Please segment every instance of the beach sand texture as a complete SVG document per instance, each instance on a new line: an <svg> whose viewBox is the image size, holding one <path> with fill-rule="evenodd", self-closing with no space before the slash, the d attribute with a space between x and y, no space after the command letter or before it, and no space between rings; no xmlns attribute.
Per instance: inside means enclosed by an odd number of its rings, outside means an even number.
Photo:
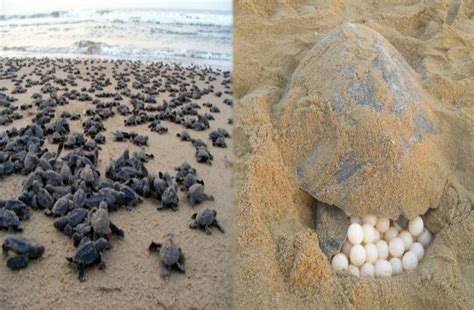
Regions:
<svg viewBox="0 0 474 310"><path fill-rule="evenodd" d="M474 53L474 3L470 1L417 2L413 1L373 1L369 3L358 1L236 1L234 27L234 94L236 98L234 140L236 154L235 175L236 223L234 293L235 307L243 309L255 307L288 309L313 308L450 308L474 308L473 282L474 189L474 163L471 156L474 150ZM353 182L350 171L348 181L338 187L328 181L340 164L330 157L356 150L356 157L376 158L384 148L396 152L398 141L376 144L370 142L383 137L410 136L414 125L405 120L396 127L385 117L371 118L370 108L352 106L345 118L338 118L331 95L346 86L344 78L334 78L338 63L353 64L358 74L367 74L360 62L374 60L367 51L371 47L350 40L351 35L334 39L340 50L329 44L329 33L346 22L367 26L387 40L409 65L403 77L414 82L406 90L416 89L435 131L418 141L422 146L414 151L414 157L404 162L416 178L405 178L402 188L393 187L399 176L388 168L389 180L381 176L379 184L374 176L381 171L375 164L371 170L363 169L362 183ZM416 270L386 279L368 279L336 274L320 247L315 218L316 200L301 187L319 197L322 202L338 204L349 214L368 212L393 218L402 213L410 217L427 211L423 217L428 229L435 234L433 242L427 249L425 257ZM322 147L318 155L335 167L322 167L319 161L309 161L300 165L309 153L318 147ZM390 101L392 92L379 88L375 97L385 104ZM369 138L358 137L355 124L374 125L366 128ZM303 182L297 167L303 167L309 175L303 181L313 180L320 183ZM357 197L358 185L380 190L363 192ZM372 88L385 78L374 72ZM387 153L387 162L394 161L394 153ZM331 136L338 137L336 148L330 141ZM363 154L364 145L375 148ZM391 199L402 204L383 204ZM319 63L309 56L325 61ZM391 191L397 194L390 198Z"/></svg>
<svg viewBox="0 0 474 310"><path fill-rule="evenodd" d="M126 233L123 241L112 237L113 249L105 253L107 267L103 271L94 266L86 271L87 280L83 283L78 282L76 267L68 263L65 257L73 254L75 249L71 241L54 227L51 218L46 216L40 211L32 211L32 219L22 222L25 230L21 235L39 240L45 245L46 251L41 259L31 262L27 269L17 272L8 271L4 259L0 265L0 309L25 308L37 309L52 308L76 309L105 308L164 309L193 307L197 309L229 308L231 303L231 275L232 205L229 198L231 194L232 172L231 164L233 159L231 139L226 139L227 148L214 147L208 137L209 131L220 127L232 131L227 119L232 118L232 107L223 103L224 98L231 98L230 93L218 97L211 92L200 99L191 100L201 106L200 115L210 110L201 104L211 102L220 109L221 113L212 113L216 121L210 121L211 128L204 131L187 130L193 138L205 141L214 157L212 165L198 163L194 157L194 148L191 142L183 142L175 135L185 127L166 121L161 123L170 130L163 136L149 130L148 123L137 126L125 127L123 121L125 117L118 114L103 121L106 131L102 132L107 140L100 151L98 167L103 174L110 160L118 158L127 147L131 153L140 148L129 142L114 142L112 133L116 130L135 131L150 137L145 152L154 154L154 158L144 165L153 175L161 171L176 175L175 167L186 161L196 168L198 177L204 179L206 191L215 197L215 201L206 201L193 208L182 192L178 194L180 199L177 213L170 210L159 211L155 208L161 203L149 197L130 211L123 209L111 213L111 220ZM148 253L148 246L152 240L160 241L164 235L172 232L186 257L186 274L173 272L167 280L160 277L160 264L158 255ZM225 228L225 235L214 229L212 236L188 227L192 214L207 207L218 210L217 217ZM79 76L86 77L86 72L105 74L113 83L103 90L112 93L117 82L111 77L115 66L109 61L73 61L73 67L80 71ZM1 199L16 198L21 192L21 184L25 176L13 175L2 177L0 191ZM26 60L31 66L22 68L18 75L27 74L41 63L43 73L56 66L55 77L66 78L65 72L59 68L65 62L44 60ZM215 92L225 90L223 73L209 73L203 75L217 79L207 84L196 75L185 79L189 84L193 79L201 89L213 84ZM117 72L124 72L125 68L139 74L150 74L151 80L167 77L154 75L146 63L134 64L124 62L116 65ZM83 113L86 109L95 107L89 102L70 100L69 104L56 107L56 118L64 111ZM2 126L1 130L24 126L30 123L35 107L27 111L20 111L25 117L7 126ZM26 93L13 95L19 99L14 105L32 102L31 95L43 86L30 87ZM170 66L167 74L176 73L186 77L192 70L197 74L203 73L200 68L193 70ZM81 120L75 121L68 120L72 132L84 132L81 124L87 117L83 114ZM89 82L76 78L77 86L68 88L77 90L91 86ZM157 105L161 104L163 99L170 100L169 91L156 95ZM13 87L11 80L2 80L1 85L6 87L9 95ZM131 75L129 86L133 93L141 91L130 87L136 79ZM123 96L122 104L130 106L130 98ZM48 148L55 151L58 145L45 144ZM114 98L99 98L104 102L110 102ZM5 69L8 58L0 60ZM0 235L1 241L7 233L1 230ZM32 79L37 80L39 76L33 75Z"/></svg>

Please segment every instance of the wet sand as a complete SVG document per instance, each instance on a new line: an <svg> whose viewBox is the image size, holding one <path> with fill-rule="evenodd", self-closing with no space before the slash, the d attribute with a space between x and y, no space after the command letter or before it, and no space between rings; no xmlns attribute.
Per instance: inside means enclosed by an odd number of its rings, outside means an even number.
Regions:
<svg viewBox="0 0 474 310"><path fill-rule="evenodd" d="M46 216L40 211L32 211L32 219L22 222L25 230L21 235L35 239L45 244L46 252L38 261L32 261L26 269L16 272L8 270L3 259L0 265L0 309L24 308L41 309L47 308L102 309L108 308L163 309L177 308L216 309L230 308L231 302L231 276L232 204L230 199L232 182L232 139L226 139L228 148L214 148L208 137L210 130L224 128L231 133L231 127L227 119L232 117L232 107L222 103L225 98L231 98L231 94L224 94L219 98L211 92L200 99L191 101L200 104L211 102L220 109L221 113L213 113L216 121L210 121L211 128L204 131L187 130L193 138L199 138L206 142L214 158L212 165L197 163L194 157L194 148L190 142L183 142L175 135L185 127L166 121L161 123L170 130L162 135L150 131L146 124L126 128L123 123L124 117L116 113L114 117L103 121L107 130L103 132L107 140L100 151L98 167L103 174L108 161L118 158L127 147L132 152L140 148L129 142L114 142L112 134L115 130L133 131L150 136L146 152L154 154L155 158L144 164L152 175L162 171L175 175L175 167L186 161L196 168L198 177L204 179L207 192L215 197L215 201L205 201L193 209L181 191L178 212L169 210L159 211L155 208L160 202L149 197L131 211L123 209L111 213L111 220L125 232L125 240L112 239L114 248L104 254L108 266L103 270L93 267L86 271L87 280L81 284L77 278L77 269L64 258L73 254L75 249L71 241L63 234L54 228L51 218ZM174 272L166 280L160 277L160 263L157 254L149 254L147 247L152 240L159 241L168 232L173 232L186 258L186 274ZM226 230L225 235L216 230L209 236L202 231L189 229L188 225L192 214L207 207L218 210L217 217ZM81 124L87 117L82 114L86 108L93 107L91 103L70 100L69 104L56 107L56 118L64 111L81 113L81 120L75 121L68 120L72 132L83 132ZM17 197L21 192L21 183L25 176L13 175L0 179L0 196L4 199ZM103 90L113 92L116 82L112 78L112 63L96 62L92 64L79 63L75 65L81 72L82 76L94 66L105 66L100 72L111 78L113 85ZM26 117L6 126L0 126L1 130L24 126L31 122L33 109L19 112ZM25 94L13 95L19 99L15 104L32 103L31 95L40 90L41 86L32 86ZM226 90L221 83L224 78L221 72L208 76L215 76L217 80L210 82L216 92ZM2 80L1 85L7 87L5 93L9 94L13 88L12 81ZM165 92L155 97L159 105L163 99L169 100L169 94ZM20 73L28 75L35 66L34 60L32 66L23 68ZM90 83L77 79L78 86L73 88L89 87ZM118 71L128 67L128 62L118 65ZM55 76L64 77L65 73L57 69ZM130 98L124 97L121 103L129 105ZM204 87L204 81L196 79L197 86ZM146 70L148 64L142 64L136 68ZM0 241L8 233L0 231ZM198 113L210 112L204 106ZM98 98L107 103L112 98ZM58 147L46 144L52 151ZM5 66L6 58L0 61ZM186 68L181 74L188 74ZM135 81L132 77L129 86Z"/></svg>

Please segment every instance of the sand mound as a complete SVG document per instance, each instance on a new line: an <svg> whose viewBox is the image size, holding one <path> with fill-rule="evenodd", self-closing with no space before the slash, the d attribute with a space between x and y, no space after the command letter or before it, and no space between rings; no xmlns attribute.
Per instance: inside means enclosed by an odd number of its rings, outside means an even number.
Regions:
<svg viewBox="0 0 474 310"><path fill-rule="evenodd" d="M446 174L441 167L436 145L438 136L433 115L429 107L433 99L427 95L417 81L414 72L395 48L378 33L363 25L345 23L328 33L305 57L294 72L283 98L276 108L280 116L278 123L287 134L282 140L288 149L299 149L295 170L302 189L321 201L340 207L349 214L363 215L371 213L396 219L401 213L410 218L423 213L431 206L437 206L445 181ZM294 115L304 115L304 126L299 122L292 121Z"/></svg>
<svg viewBox="0 0 474 310"><path fill-rule="evenodd" d="M309 308L417 308L474 308L473 284L474 168L470 153L474 152L473 107L474 71L468 61L472 57L473 43L472 2L414 3L410 1L377 1L366 4L354 1L238 1L235 8L234 55L234 94L236 94L234 144L239 159L236 165L235 185L237 234L234 295L237 308ZM301 189L301 181L294 169L306 163L314 163L308 179L317 182L306 190L320 199L353 212L373 211L394 217L400 212L410 216L431 207L423 217L427 228L436 234L417 270L387 279L361 279L335 274L319 244L327 238L316 229L319 202ZM370 65L380 53L370 43L382 45L389 56L383 63L402 83L407 109L398 116L392 110L394 94L380 67ZM337 183L337 173L352 154L354 159L368 163L341 184ZM372 35L373 31L364 27L356 33L363 38L359 46L350 38L356 35L341 25L348 21L365 25L381 34L390 43L378 43ZM357 105L357 94L367 94L372 90L373 102L383 102L378 113L372 105ZM348 91L351 81L371 81L377 83L360 86L352 97ZM318 161L310 158L318 141L327 150ZM350 75L346 81L338 71L350 63L358 77ZM333 94L343 94L340 113L333 110ZM416 115L430 122L433 128L418 135L416 128L428 128L423 120L417 125ZM405 152L406 145L403 140L412 141L411 152ZM399 158L401 163L400 175L395 168ZM335 146L331 145L331 137L337 137ZM389 59L399 64L390 68ZM373 189L366 192L355 185ZM371 135L363 141L362 133ZM376 149L366 148L373 142ZM389 202L385 206L379 205L381 201ZM363 195L369 204L362 202Z"/></svg>

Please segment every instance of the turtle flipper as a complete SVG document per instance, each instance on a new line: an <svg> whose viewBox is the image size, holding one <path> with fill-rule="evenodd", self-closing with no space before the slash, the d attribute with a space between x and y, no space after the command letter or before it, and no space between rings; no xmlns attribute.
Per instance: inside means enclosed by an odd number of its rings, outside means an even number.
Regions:
<svg viewBox="0 0 474 310"><path fill-rule="evenodd" d="M124 237L124 231L117 227L114 223L110 222L110 228L113 234L115 234L119 239L123 239Z"/></svg>
<svg viewBox="0 0 474 310"><path fill-rule="evenodd" d="M106 267L106 262L102 254L100 254L98 260L98 266L100 270L104 270Z"/></svg>
<svg viewBox="0 0 474 310"><path fill-rule="evenodd" d="M8 252L10 249L7 244L2 244L2 252L4 256L7 256L8 254Z"/></svg>
<svg viewBox="0 0 474 310"><path fill-rule="evenodd" d="M179 252L180 254L178 262L176 263L176 267L180 272L185 273L185 268L184 264L185 258L183 254L182 253L181 249L180 247Z"/></svg>
<svg viewBox="0 0 474 310"><path fill-rule="evenodd" d="M150 250L148 251L156 251L160 249L162 245L161 243L157 243L153 241L150 244L148 249Z"/></svg>
<svg viewBox="0 0 474 310"><path fill-rule="evenodd" d="M28 266L29 260L28 255L19 255L17 256L16 256L8 258L7 263L7 267L13 270L18 270L26 268Z"/></svg>
<svg viewBox="0 0 474 310"><path fill-rule="evenodd" d="M222 225L216 220L215 219L214 224L222 233L225 233L225 231Z"/></svg>
<svg viewBox="0 0 474 310"><path fill-rule="evenodd" d="M205 231L209 236L210 234L211 236L212 232L210 228L209 225L205 225L204 227Z"/></svg>
<svg viewBox="0 0 474 310"><path fill-rule="evenodd" d="M85 275L85 268L86 268L84 264L79 264L79 274L78 279L79 277L80 282L84 282L86 280Z"/></svg>

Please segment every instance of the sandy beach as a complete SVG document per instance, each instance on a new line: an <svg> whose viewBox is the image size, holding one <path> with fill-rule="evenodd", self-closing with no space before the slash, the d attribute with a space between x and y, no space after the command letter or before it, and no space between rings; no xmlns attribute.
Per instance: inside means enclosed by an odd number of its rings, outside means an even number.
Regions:
<svg viewBox="0 0 474 310"><path fill-rule="evenodd" d="M234 76L235 114L234 144L236 153L235 178L236 221L234 299L236 308L287 309L442 308L473 308L473 235L474 168L471 154L474 149L473 113L474 89L473 53L474 47L473 4L468 1L415 2L411 1L374 1L365 4L359 1L237 1L234 10ZM318 203L326 203L360 216L366 211L395 220L400 214L410 217L420 214L434 238L416 270L387 278L360 278L334 272L320 245L327 232L318 232L316 213ZM385 110L384 103L397 112L395 104L400 97L412 111L424 108L430 122L402 120L402 125ZM396 141L401 134L415 146L406 161L400 162L398 175L395 164L379 170L378 163L366 161L359 165L353 163L352 158L380 158L380 166L393 163L404 146ZM425 137L409 139L417 127L428 129ZM347 110L342 99L361 101ZM363 81L346 92L348 81ZM359 124L366 125L364 135L357 129ZM411 176L404 179L404 170Z"/></svg>
<svg viewBox="0 0 474 310"><path fill-rule="evenodd" d="M216 120L209 120L210 128L200 131L185 129L183 125L164 120L160 123L169 130L163 135L148 129L149 122L134 126L124 126L125 116L118 114L115 106L110 109L116 114L103 120L106 143L100 146L97 168L101 173L101 179L105 178L105 169L109 162L116 159L127 149L132 153L141 148L129 141L116 143L113 134L116 130L131 131L150 137L145 151L154 155L145 165L151 176L165 171L175 176L175 168L185 161L197 170L197 177L204 180L206 192L216 199L192 207L183 192L178 192L179 202L177 211L168 210L158 211L159 200L147 197L130 211L123 209L110 213L111 220L126 233L124 240L111 239L114 248L105 252L106 269L88 268L86 272L87 280L82 283L77 280L77 268L64 259L76 251L70 239L53 226L53 219L40 210L33 212L30 220L21 222L24 229L22 236L39 240L46 248L43 257L30 263L26 269L16 272L8 270L3 259L0 265L0 309L24 308L35 309L53 308L86 309L95 308L174 309L178 308L209 309L228 309L232 302L232 275L231 242L233 233L232 192L232 139L225 139L227 148L214 147L208 136L212 130L223 128L231 133L232 106L223 102L231 98L229 76L218 70L126 61L113 62L104 60L28 58L19 59L1 58L0 69L2 93L17 98L13 106L33 103L32 93L40 93L45 82L29 87L25 93L11 95L15 87L12 75L6 71L15 68L12 73L24 87L27 79L38 81L41 77L32 70L39 70L42 75L54 78L46 82L57 88L56 95L63 95L67 86L68 91L77 90L103 102L113 102L114 98L99 98L97 94L103 92L118 93L116 76L129 72L127 87L134 93L141 93L145 89L132 86L140 77L144 88L152 87L152 82L163 84L174 76L179 77L176 83L154 96L156 103L145 103L146 106L160 106L164 100L172 101L170 88L176 93L187 91L194 85L202 90L214 87L194 99L191 94L186 95L190 102L199 106L196 113L212 115ZM186 259L186 274L174 272L167 278L160 277L160 264L158 255L148 253L148 246L152 240L159 241L166 233L173 233ZM205 208L216 209L218 219L225 229L224 235L215 229L211 235L188 227L192 214ZM68 99L67 104L54 106L55 114L53 122L65 111L79 113L80 120L67 120L71 132L83 132L82 122L89 118L83 113L94 106L90 100L82 101ZM211 165L196 162L194 147L191 142L181 141L177 133L187 130L193 139L202 139L214 157ZM24 175L1 176L0 195L2 199L16 198L21 194ZM29 110L16 110L24 117L4 126L0 126L1 131L28 126L38 110L34 104ZM101 75L112 82L102 90L88 93L92 81ZM60 85L57 80L69 77L78 85ZM119 103L132 109L129 97L123 95ZM55 152L59 144L52 145L46 137L44 147ZM220 109L220 113L211 113L207 102ZM0 231L1 241L8 234L4 231ZM65 149L59 158L71 151ZM179 111L183 106L178 105L174 110ZM51 95L43 93L43 100ZM185 114L185 119L194 117Z"/></svg>

